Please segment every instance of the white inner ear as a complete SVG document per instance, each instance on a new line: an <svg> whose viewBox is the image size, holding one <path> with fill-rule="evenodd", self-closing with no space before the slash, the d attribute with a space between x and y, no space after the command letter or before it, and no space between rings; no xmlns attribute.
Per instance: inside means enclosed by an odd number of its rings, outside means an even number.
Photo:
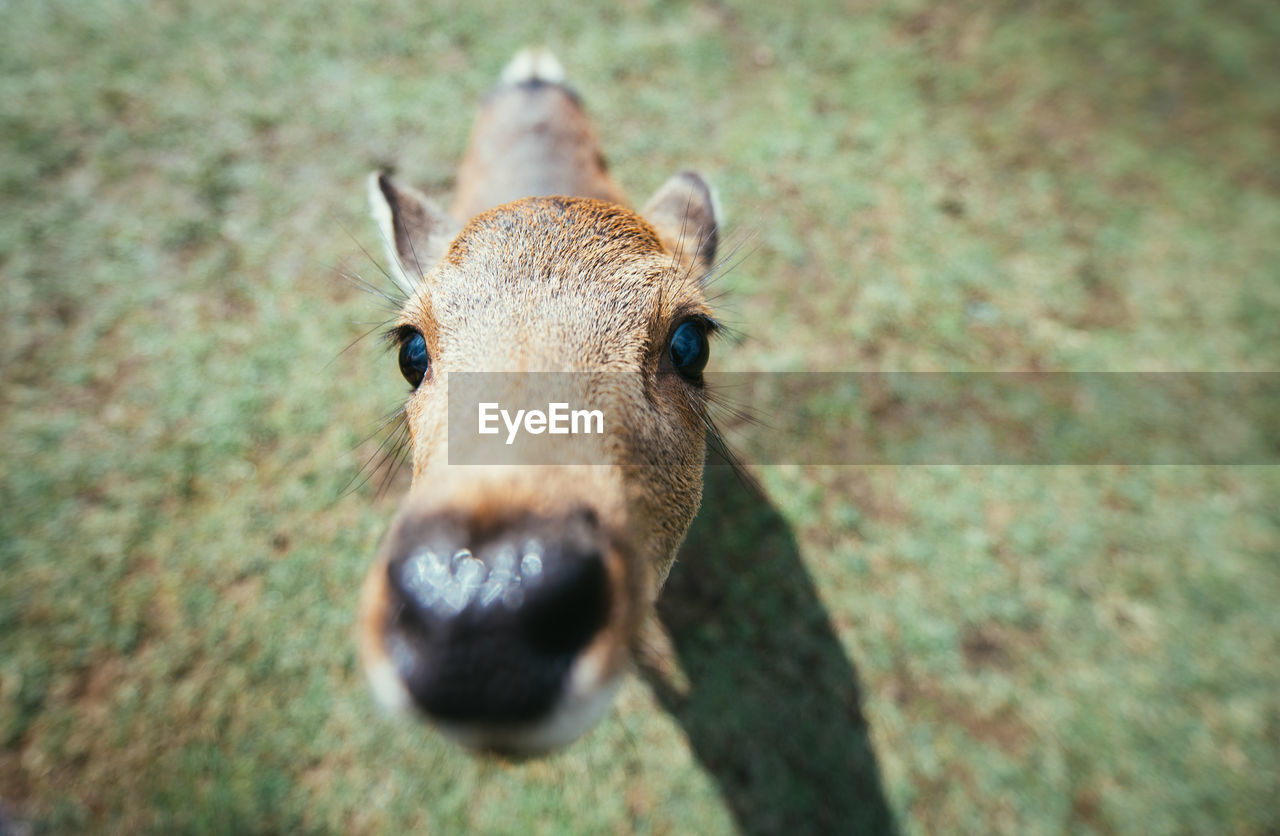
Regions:
<svg viewBox="0 0 1280 836"><path fill-rule="evenodd" d="M395 243L394 221L391 209L379 186L379 174L375 171L367 180L368 199L372 215L377 225L382 241L388 267L387 271L398 288L407 296L412 296L416 290L419 280L417 276L411 276L399 259Z"/></svg>

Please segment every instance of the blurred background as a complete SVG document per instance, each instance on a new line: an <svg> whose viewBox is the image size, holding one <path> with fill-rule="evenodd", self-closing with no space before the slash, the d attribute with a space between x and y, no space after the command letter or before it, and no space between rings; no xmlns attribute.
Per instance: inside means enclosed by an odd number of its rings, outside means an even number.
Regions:
<svg viewBox="0 0 1280 836"><path fill-rule="evenodd" d="M1260 1L767 3L745 0L539 5L526 2L51 2L3 4L0 54L0 829L42 832L883 832L1277 832L1280 818L1280 474L1275 467L757 467L763 497L715 475L663 607L691 687L683 692L650 673L627 682L610 717L562 755L521 766L476 760L376 710L355 662L352 633L358 584L406 481L351 480L378 448L377 423L405 394L395 360L370 338L345 348L388 315L342 273L379 282L380 245L364 204L364 176L382 166L446 199L477 103L518 47L545 43L559 56L594 117L616 177L639 204L672 172L695 166L715 182L744 261L716 284L718 310L742 338L715 346L712 367L734 371L1277 370L1280 340L1280 6Z"/></svg>

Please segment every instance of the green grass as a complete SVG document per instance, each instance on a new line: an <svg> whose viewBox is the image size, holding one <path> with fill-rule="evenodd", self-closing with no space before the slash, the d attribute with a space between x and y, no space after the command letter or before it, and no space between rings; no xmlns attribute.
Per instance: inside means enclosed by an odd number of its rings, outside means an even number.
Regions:
<svg viewBox="0 0 1280 836"><path fill-rule="evenodd" d="M702 168L717 184L735 236L754 235L754 254L721 282L723 313L747 338L718 348L712 364L730 370L1277 370L1280 354L1280 8L1262 2L926 4L606 3L593 10L513 3L149 2L7 3L0 35L0 417L0 801L38 832L709 832L895 826L903 832L1275 832L1280 826L1280 475L1267 467L996 467L760 468L769 501L751 498L717 473L664 606L691 689L683 695L649 675L632 679L603 725L560 756L519 767L477 761L376 711L358 672L351 638L357 586L397 498L342 489L376 444L363 439L403 392L394 363L369 342L341 351L383 313L337 275L340 266L372 274L362 177L381 164L445 195L479 98L518 46L546 42L560 55L596 117L615 172L638 202L680 167Z"/></svg>

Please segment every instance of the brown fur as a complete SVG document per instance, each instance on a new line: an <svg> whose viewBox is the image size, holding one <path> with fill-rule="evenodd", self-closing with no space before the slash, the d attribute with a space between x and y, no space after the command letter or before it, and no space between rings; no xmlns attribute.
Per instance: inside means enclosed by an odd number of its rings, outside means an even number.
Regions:
<svg viewBox="0 0 1280 836"><path fill-rule="evenodd" d="M558 194L596 198L624 205L626 197L608 176L592 126L575 95L561 85L532 81L521 84L500 87L491 94L474 126L468 152L460 166L457 193L452 209L453 216L467 219L487 209L527 196Z"/></svg>
<svg viewBox="0 0 1280 836"><path fill-rule="evenodd" d="M620 672L700 503L704 452L703 391L672 370L666 351L672 329L690 315L710 316L700 281L712 255L704 244L714 233L714 210L707 186L694 174L677 175L651 201L649 221L621 205L624 198L604 170L593 132L575 96L560 85L534 81L500 87L481 110L460 175L453 214L470 219L449 243L438 239L456 228L429 200L382 177L377 190L390 209L392 252L413 290L397 321L424 334L431 360L431 372L406 403L414 482L361 593L360 646L366 666L386 662L381 633L387 621L386 557L424 516L454 515L468 529L499 526L526 513L553 517L583 506L594 510L608 539L606 561L615 602L608 626L587 652L598 658L600 683ZM593 466L448 466L447 375L468 371L572 372L579 402L603 408L610 417Z"/></svg>

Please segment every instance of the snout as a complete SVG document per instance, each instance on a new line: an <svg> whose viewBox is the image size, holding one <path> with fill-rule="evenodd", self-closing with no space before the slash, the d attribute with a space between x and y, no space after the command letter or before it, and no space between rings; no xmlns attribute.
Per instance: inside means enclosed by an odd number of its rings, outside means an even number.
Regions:
<svg viewBox="0 0 1280 836"><path fill-rule="evenodd" d="M367 584L363 645L366 667L383 702L414 708L464 745L513 753L533 753L562 745L596 722L609 703L619 673L621 609L615 550L593 511L582 509L556 516L528 515L483 522L444 512L401 519L384 546L383 557Z"/></svg>
<svg viewBox="0 0 1280 836"><path fill-rule="evenodd" d="M479 724L531 723L547 715L560 697L573 663L607 622L610 594L599 530L585 514L564 522L530 520L503 529L484 542L463 542L448 519L427 520L422 539L388 561L387 571L392 614L387 626L387 642L393 664L418 708L439 721Z"/></svg>

